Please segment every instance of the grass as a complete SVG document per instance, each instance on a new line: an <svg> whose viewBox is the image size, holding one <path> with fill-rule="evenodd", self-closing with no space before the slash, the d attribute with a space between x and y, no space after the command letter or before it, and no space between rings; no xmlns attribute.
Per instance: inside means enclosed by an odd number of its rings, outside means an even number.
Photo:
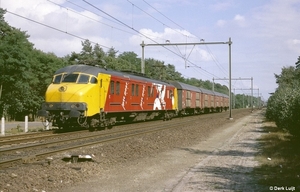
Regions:
<svg viewBox="0 0 300 192"><path fill-rule="evenodd" d="M21 128L21 126L17 125L17 127L9 129L10 130L5 130L5 134L13 134L11 135L15 134L19 134L24 133L24 128ZM30 128L28 129L28 133L33 132L40 132L44 130L43 128L38 128L38 127L36 128Z"/></svg>
<svg viewBox="0 0 300 192"><path fill-rule="evenodd" d="M254 169L254 174L261 179L259 181L261 185L270 187L271 186L279 186L288 187L292 186L299 190L300 188L300 144L299 137L294 137L287 132L283 130L276 127L275 123L271 122L264 122L263 127L265 134L259 139L260 149L260 153L256 156L256 160L259 162L260 166Z"/></svg>

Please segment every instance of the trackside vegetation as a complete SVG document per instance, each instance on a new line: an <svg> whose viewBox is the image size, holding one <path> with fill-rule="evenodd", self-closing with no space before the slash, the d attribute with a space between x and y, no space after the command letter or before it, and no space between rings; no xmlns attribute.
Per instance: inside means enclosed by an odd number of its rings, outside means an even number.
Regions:
<svg viewBox="0 0 300 192"><path fill-rule="evenodd" d="M278 88L276 90L269 99L266 114L267 119L275 122L278 127L288 131L291 134L296 137L300 137L300 56L299 56L295 66L284 67L280 75L275 74L276 82L278 84Z"/></svg>
<svg viewBox="0 0 300 192"><path fill-rule="evenodd" d="M266 187L264 191L276 190L287 191L296 191L300 190L300 137L299 139L300 133L300 58L299 56L295 66L284 67L280 75L275 75L276 80L278 87L274 93L269 98L265 115L266 119L263 124L264 135L258 140L260 145L261 151L256 157L259 162L260 166L254 169L253 175L260 178L260 184Z"/></svg>

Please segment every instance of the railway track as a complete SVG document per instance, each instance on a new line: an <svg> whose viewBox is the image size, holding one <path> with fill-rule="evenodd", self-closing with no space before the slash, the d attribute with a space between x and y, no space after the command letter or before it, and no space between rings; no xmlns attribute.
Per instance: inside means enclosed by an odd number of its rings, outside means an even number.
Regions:
<svg viewBox="0 0 300 192"><path fill-rule="evenodd" d="M31 163L41 161L45 161L46 158L52 155L78 148L90 146L132 137L140 135L145 134L156 132L167 129L176 128L181 128L190 124L198 116L193 116L195 117L185 118L185 120L177 119L173 121L161 122L163 121L146 123L141 123L130 125L121 126L116 130L113 129L111 130L89 133L82 136L77 132L68 133L64 133L64 137L61 137L60 134L56 135L50 135L39 138L41 140L47 137L47 141L42 143L28 144L23 146L13 147L6 147L0 149L0 168L11 167L26 163ZM60 136L61 138L56 140L50 139L51 138ZM64 138L67 134L68 138Z"/></svg>
<svg viewBox="0 0 300 192"><path fill-rule="evenodd" d="M18 143L19 140L20 142L20 143L25 141L25 143L27 138L30 142L30 138L31 139L42 137L44 137L48 135L52 135L53 133L53 131L46 131L42 132L28 133L12 135L5 136L1 136L0 147L4 145Z"/></svg>

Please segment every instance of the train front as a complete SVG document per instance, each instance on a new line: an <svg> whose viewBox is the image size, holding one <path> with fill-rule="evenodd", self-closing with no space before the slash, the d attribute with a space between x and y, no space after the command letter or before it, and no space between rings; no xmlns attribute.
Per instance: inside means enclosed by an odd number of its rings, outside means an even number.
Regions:
<svg viewBox="0 0 300 192"><path fill-rule="evenodd" d="M88 118L98 113L99 111L99 86L97 86L98 82L96 76L90 74L78 72L73 72L69 73L63 72L54 75L52 83L49 86L46 92L45 97L45 103L42 104L42 110L38 111L38 116L44 117L46 119L50 122L52 122L52 126L56 126L60 128L79 127L88 127Z"/></svg>

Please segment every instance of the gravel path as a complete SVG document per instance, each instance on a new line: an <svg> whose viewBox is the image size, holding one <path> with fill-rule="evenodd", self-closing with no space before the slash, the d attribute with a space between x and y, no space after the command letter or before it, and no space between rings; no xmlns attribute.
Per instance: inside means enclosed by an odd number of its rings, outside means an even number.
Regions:
<svg viewBox="0 0 300 192"><path fill-rule="evenodd" d="M257 164L254 157L258 150L256 140L260 135L260 130L262 119L261 111L257 111L232 123L227 124L223 126L216 132L207 137L195 145L184 147L180 147L170 150L164 152L151 157L142 158L136 161L128 162L104 171L100 174L79 185L65 188L64 191L88 191L92 192L101 191L170 191L174 192L191 191L261 191L255 179L251 177L249 173Z"/></svg>

